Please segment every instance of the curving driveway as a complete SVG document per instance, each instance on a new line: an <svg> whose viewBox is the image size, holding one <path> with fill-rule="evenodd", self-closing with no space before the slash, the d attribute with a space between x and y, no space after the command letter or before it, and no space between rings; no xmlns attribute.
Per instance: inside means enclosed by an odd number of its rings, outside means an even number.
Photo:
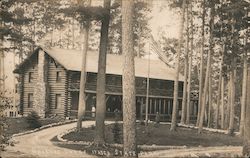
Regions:
<svg viewBox="0 0 250 158"><path fill-rule="evenodd" d="M11 146L7 147L7 152L1 153L2 155L0 157L10 157L29 158L34 157L45 158L64 158L75 157L79 158L84 157L94 157L83 152L59 147L54 145L50 140L54 137L66 131L75 127L76 123L67 124L58 126L45 129L33 133L20 136L14 137L14 140L18 142L15 146ZM239 156L242 150L242 147L224 146L220 147L204 147L184 149L179 149L165 150L150 152L146 152L138 156L141 157L201 157L208 157L212 156L217 153L222 154L229 156L227 154ZM94 125L94 121L83 121L83 127Z"/></svg>
<svg viewBox="0 0 250 158"><path fill-rule="evenodd" d="M54 145L53 144L50 140L64 131L74 128L76 125L76 123L69 123L71 124L67 124L59 126L49 128L29 134L24 135L20 136L14 137L14 140L18 142L12 148L11 146L7 147L7 152L3 153L2 157L43 157L52 158L56 158L83 157L92 157L83 152L64 148L58 147ZM89 126L94 124L94 121L84 121L83 123L83 127L85 126Z"/></svg>

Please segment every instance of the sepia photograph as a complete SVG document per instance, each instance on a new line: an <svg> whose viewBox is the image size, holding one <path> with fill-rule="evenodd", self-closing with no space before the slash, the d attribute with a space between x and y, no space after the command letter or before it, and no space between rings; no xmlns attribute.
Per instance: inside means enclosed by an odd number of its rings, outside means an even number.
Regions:
<svg viewBox="0 0 250 158"><path fill-rule="evenodd" d="M231 157L250 158L250 0L0 0L0 158L75 158L108 157L145 158L210 157L227 158Z"/></svg>

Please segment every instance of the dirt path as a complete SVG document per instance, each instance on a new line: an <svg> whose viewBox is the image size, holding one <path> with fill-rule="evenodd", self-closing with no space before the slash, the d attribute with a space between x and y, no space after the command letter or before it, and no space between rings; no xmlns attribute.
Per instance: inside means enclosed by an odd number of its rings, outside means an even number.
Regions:
<svg viewBox="0 0 250 158"><path fill-rule="evenodd" d="M75 157L90 157L92 156L86 154L86 153L79 151L62 148L55 146L50 140L54 137L66 130L76 127L76 123L70 123L72 124L68 124L50 128L46 129L33 133L21 136L16 137L14 138L18 143L14 145L16 146L10 147L12 146L7 147L7 152L2 153L2 157L38 157L61 158L66 157L64 158ZM94 122L92 121L86 121L84 122L83 123L83 127L89 126L94 124Z"/></svg>

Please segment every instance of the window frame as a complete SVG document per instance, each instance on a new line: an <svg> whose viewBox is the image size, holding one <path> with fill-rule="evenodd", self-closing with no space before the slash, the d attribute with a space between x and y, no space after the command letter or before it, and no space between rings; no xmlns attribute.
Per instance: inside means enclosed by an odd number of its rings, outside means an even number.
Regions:
<svg viewBox="0 0 250 158"><path fill-rule="evenodd" d="M28 82L31 83L33 82L34 78L34 72L28 72Z"/></svg>
<svg viewBox="0 0 250 158"><path fill-rule="evenodd" d="M56 71L56 82L58 83L62 81L62 71Z"/></svg>

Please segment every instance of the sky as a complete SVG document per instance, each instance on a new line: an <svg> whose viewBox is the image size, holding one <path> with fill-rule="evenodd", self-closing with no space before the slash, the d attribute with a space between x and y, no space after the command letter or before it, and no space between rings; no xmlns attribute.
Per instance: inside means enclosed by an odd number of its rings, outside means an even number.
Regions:
<svg viewBox="0 0 250 158"><path fill-rule="evenodd" d="M152 17L149 23L150 29L151 27L153 37L154 37L157 41L159 32L165 32L166 36L172 38L177 38L178 34L179 22L180 18L179 18L178 14L173 11L172 11L167 7L161 10L160 8L165 4L166 4L166 0L154 0L152 1L151 1L153 5L152 11L150 16ZM9 89L13 89L14 86L13 81L13 73L14 67L13 58L13 54L9 52L6 56L5 61L5 72L8 77L6 81L6 88ZM156 59L158 58L156 54L152 54L150 58L152 59ZM97 5L100 4L101 0L94 1L98 2L98 3L93 5Z"/></svg>
<svg viewBox="0 0 250 158"><path fill-rule="evenodd" d="M167 7L163 9L161 9L161 6L166 5L166 0L154 0L153 3L152 13L151 14L152 18L149 22L150 28L152 29L152 33L155 39L157 40L159 31L163 31L165 32L167 37L174 38L178 38L178 33L177 35L179 28L179 21L180 19L177 13L174 12L174 11Z"/></svg>

